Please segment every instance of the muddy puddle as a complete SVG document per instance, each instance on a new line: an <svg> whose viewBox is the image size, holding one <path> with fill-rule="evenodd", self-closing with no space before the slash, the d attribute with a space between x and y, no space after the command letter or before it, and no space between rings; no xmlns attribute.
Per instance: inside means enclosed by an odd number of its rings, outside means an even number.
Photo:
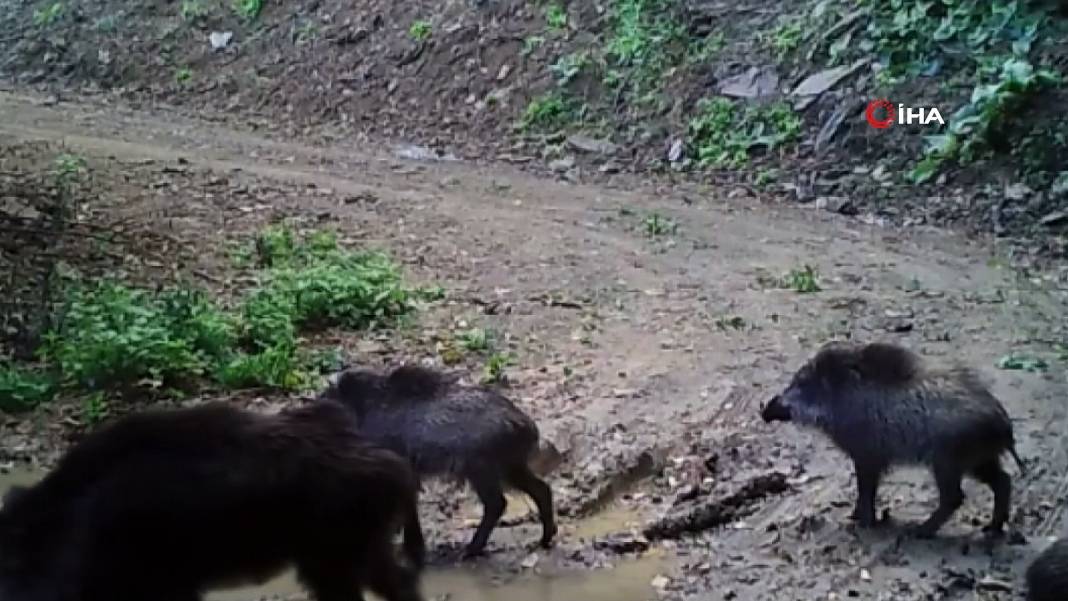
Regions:
<svg viewBox="0 0 1068 601"><path fill-rule="evenodd" d="M658 598L650 582L665 570L664 560L650 553L641 558L622 562L617 567L588 571L575 571L550 574L521 574L504 580L473 567L428 568L423 576L422 590L426 599L438 601L646 601ZM286 574L261 586L215 591L205 596L206 601L254 601L284 599L306 599L292 572ZM368 599L379 599L373 595L367 594Z"/></svg>

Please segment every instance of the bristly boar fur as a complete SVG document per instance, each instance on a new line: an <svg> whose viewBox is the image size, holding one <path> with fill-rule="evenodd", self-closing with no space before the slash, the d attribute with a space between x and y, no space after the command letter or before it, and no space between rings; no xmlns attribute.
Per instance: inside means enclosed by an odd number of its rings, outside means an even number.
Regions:
<svg viewBox="0 0 1068 601"><path fill-rule="evenodd" d="M1010 513L1011 479L1001 466L1001 454L1009 451L1023 471L1024 465L1016 453L1012 423L1002 404L991 394L975 372L962 368L928 370L917 355L901 347L884 343L861 344L833 342L824 346L796 372L788 387L761 410L764 421L789 421L821 430L854 461L859 492L853 516L866 528L876 523L875 499L880 479L894 465L922 464L931 468L941 496L937 510L915 530L920 537L932 537L962 504L961 480L966 473L991 487L995 498L992 518L985 531L1000 533Z"/></svg>
<svg viewBox="0 0 1068 601"><path fill-rule="evenodd" d="M1068 597L1068 538L1061 538L1055 542L1038 555L1028 568L1026 574L1028 601L1062 601Z"/></svg>
<svg viewBox="0 0 1068 601"><path fill-rule="evenodd" d="M416 510L416 480L405 458L363 439L349 410L334 403L320 403L267 416L221 404L132 414L105 425L78 442L38 484L9 492L0 511L0 599L11 601L197 601L210 589L263 581L293 565L300 579L318 601L356 601L365 586L389 601L420 601L417 570L397 564L391 537Z"/></svg>
<svg viewBox="0 0 1068 601"><path fill-rule="evenodd" d="M406 456L420 477L452 477L470 483L484 507L482 519L463 555L470 557L481 553L506 507L503 491L506 486L521 490L535 501L542 525L541 545L549 546L556 532L551 488L530 469L539 449L539 431L535 422L503 395L486 387L461 385L453 378L421 366L401 366L384 375L370 370L350 369L336 375L321 398L341 401L357 415L364 435ZM405 527L405 536L409 546L422 545L422 536L417 527Z"/></svg>

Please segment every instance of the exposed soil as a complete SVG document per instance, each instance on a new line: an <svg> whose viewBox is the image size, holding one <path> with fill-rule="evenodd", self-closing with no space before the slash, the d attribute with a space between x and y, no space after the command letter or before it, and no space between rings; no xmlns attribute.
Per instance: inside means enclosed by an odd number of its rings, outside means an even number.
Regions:
<svg viewBox="0 0 1068 601"><path fill-rule="evenodd" d="M1049 182L1068 160L1063 134L1045 147L1027 144L1029 132L1068 132L1068 119L1061 108L1068 100L1068 90L1054 88L1014 112L1022 119L1007 126L1017 134L991 159L948 171L931 185L913 186L898 178L918 157L929 129L904 127L875 131L863 119L865 103L883 94L869 65L860 65L839 83L802 106L803 136L795 147L760 157L743 171L678 173L667 158L674 142L690 143L686 128L699 100L717 94L726 82L751 70L774 74L772 89L753 103L786 99L801 80L826 66L810 57L829 43L822 34L864 27L844 2L807 27L805 43L790 57L776 57L763 37L784 19L810 17L822 2L679 2L676 20L694 40L711 32L722 36L724 46L710 56L675 66L658 77L663 102L647 106L606 87L600 65L566 83L567 92L590 110L588 116L559 131L521 134L513 128L533 99L558 87L553 67L560 59L603 46L612 33L609 2L559 2L568 16L564 28L547 25L548 3L517 0L465 1L301 0L263 3L263 13L251 23L235 15L228 0L126 3L103 0L76 3L6 0L0 6L0 78L62 94L69 90L105 92L104 96L223 121L254 122L265 134L287 139L297 134L331 144L341 139L369 144L417 143L416 152L505 161L572 180L603 180L620 171L726 183L751 191L764 174L775 173L760 198L806 203L873 221L957 226L969 232L1001 236L1024 256L1065 256L1068 190L1055 191ZM891 90L892 99L918 106L939 106L946 117L970 97L973 81L947 73L905 82ZM1035 52L1036 64L1057 67L1068 63L1068 48L1054 28ZM213 48L211 34L232 33L223 47ZM63 9L45 23L40 16L57 4ZM413 25L425 26L426 36L414 35Z"/></svg>
<svg viewBox="0 0 1068 601"><path fill-rule="evenodd" d="M1068 372L1053 345L1065 340L1068 268L1024 272L1005 268L988 247L949 232L919 227L904 230L864 225L826 211L770 207L752 196L706 187L656 185L622 176L611 185L572 184L525 174L507 166L401 159L349 140L318 148L173 114L85 100L48 102L42 97L0 92L0 135L6 141L59 141L87 160L106 216L127 215L131 232L150 225L160 242L130 246L114 268L169 277L172 268L225 296L231 279L228 245L246 238L264 224L284 217L343 232L347 244L385 248L403 262L412 281L444 285L448 297L420 313L416 326L391 335L333 334L354 363L377 364L423 359L439 362L436 341L463 321L504 331L519 364L508 372L511 394L566 456L550 480L561 502L562 532L556 548L531 559L538 531L518 498L510 504L510 524L496 532L478 568L500 575L617 563L635 552L666 553L675 566L655 581L656 594L667 599L1012 599L1025 565L1050 535L1061 532L1066 497ZM758 407L810 352L831 336L892 340L919 350L935 361L959 360L982 369L1016 421L1018 446L1031 471L1016 480L1012 526L1020 535L986 549L977 530L992 507L988 490L969 482L966 504L933 542L899 537L901 524L920 520L933 506L936 492L925 473L898 472L880 490L897 525L875 532L857 532L848 519L855 484L847 461L816 434L761 422ZM6 418L0 449L5 460L35 459L47 467L82 426L70 402L50 404L29 417ZM468 538L480 510L470 494L435 485L423 499L435 566L441 567ZM742 508L724 526L650 543L640 531L665 514L710 503ZM808 263L818 271L821 291L806 295L762 283ZM995 369L998 359L1012 351L1043 357L1051 369L1036 373ZM676 232L651 237L642 220L653 210L679 224ZM231 400L266 409L293 401L281 396L242 395ZM785 474L787 489L757 490L762 477ZM478 357L457 368L477 378Z"/></svg>

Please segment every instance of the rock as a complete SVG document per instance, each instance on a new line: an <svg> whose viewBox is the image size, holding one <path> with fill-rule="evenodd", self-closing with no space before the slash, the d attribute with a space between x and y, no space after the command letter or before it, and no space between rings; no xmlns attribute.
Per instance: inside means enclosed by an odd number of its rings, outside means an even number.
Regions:
<svg viewBox="0 0 1068 601"><path fill-rule="evenodd" d="M1054 211L1042 217L1039 221L1040 224L1046 226L1052 226L1068 224L1068 212L1064 211Z"/></svg>
<svg viewBox="0 0 1068 601"><path fill-rule="evenodd" d="M1032 189L1025 184L1021 183L1016 183L1006 186L1005 192L1005 196L1007 199L1016 201L1023 200L1033 193Z"/></svg>
<svg viewBox="0 0 1068 601"><path fill-rule="evenodd" d="M654 589L660 590L664 590L670 583L670 579L663 575L658 575L653 578L650 584Z"/></svg>
<svg viewBox="0 0 1068 601"><path fill-rule="evenodd" d="M575 163L575 159L571 156L554 160L549 163L548 167L553 171L559 173L564 173L571 169Z"/></svg>
<svg viewBox="0 0 1068 601"><path fill-rule="evenodd" d="M568 144L577 150L589 153L608 155L614 154L617 150L617 146L608 140L597 139L578 134L567 137Z"/></svg>
<svg viewBox="0 0 1068 601"><path fill-rule="evenodd" d="M671 144L668 151L667 156L668 161L674 163L679 161L682 157L685 147L684 142L680 139L675 139Z"/></svg>
<svg viewBox="0 0 1068 601"><path fill-rule="evenodd" d="M759 98L772 95L778 90L779 77L771 67L760 68L752 67L745 72L723 80L719 88L720 93L725 96L741 98Z"/></svg>
<svg viewBox="0 0 1068 601"><path fill-rule="evenodd" d="M520 565L524 569L531 569L535 567L539 562L540 559L537 553L532 553L523 560Z"/></svg>
<svg viewBox="0 0 1068 601"><path fill-rule="evenodd" d="M233 32L229 31L223 32L212 32L209 36L209 41L213 50L218 51L226 48L229 44L233 37Z"/></svg>
<svg viewBox="0 0 1068 601"><path fill-rule="evenodd" d="M842 80L858 70L867 61L858 61L852 65L826 69L813 74L804 79L794 90L792 94L798 96L817 96L821 94L834 86Z"/></svg>

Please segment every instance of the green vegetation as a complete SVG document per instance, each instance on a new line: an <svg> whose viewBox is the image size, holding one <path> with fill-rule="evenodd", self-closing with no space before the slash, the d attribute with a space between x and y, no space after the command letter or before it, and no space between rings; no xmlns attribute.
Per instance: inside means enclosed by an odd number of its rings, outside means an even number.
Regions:
<svg viewBox="0 0 1068 601"><path fill-rule="evenodd" d="M208 12L201 0L185 0L181 3L179 13L182 18L187 21L190 21L207 16Z"/></svg>
<svg viewBox="0 0 1068 601"><path fill-rule="evenodd" d="M515 365L515 357L511 354L507 354L495 353L489 357L485 366L483 376L481 380L483 384L498 383L502 382L506 380L505 371L507 367Z"/></svg>
<svg viewBox="0 0 1068 601"><path fill-rule="evenodd" d="M676 233L678 229L678 224L671 220L662 216L657 213L654 213L645 218L642 224L645 234L650 237L657 237Z"/></svg>
<svg viewBox="0 0 1068 601"><path fill-rule="evenodd" d="M771 32L762 36L765 41L778 61L783 61L799 48L804 38L804 23L799 19L788 19L781 23Z"/></svg>
<svg viewBox="0 0 1068 601"><path fill-rule="evenodd" d="M184 85L188 83L192 80L193 74L192 70L187 67L181 67L175 70L175 81L180 84Z"/></svg>
<svg viewBox="0 0 1068 601"><path fill-rule="evenodd" d="M261 14L263 7L263 0L233 0L233 10L241 17L247 20L255 20Z"/></svg>
<svg viewBox="0 0 1068 601"><path fill-rule="evenodd" d="M33 14L33 22L35 26L42 27L51 25L60 19L65 11L65 5L61 2L54 2L42 9L36 9Z"/></svg>
<svg viewBox="0 0 1068 601"><path fill-rule="evenodd" d="M814 293L822 290L818 282L819 278L818 273L815 268L806 264L801 268L791 270L785 281L786 285L799 293Z"/></svg>
<svg viewBox="0 0 1068 601"><path fill-rule="evenodd" d="M752 149L762 145L767 151L792 142L799 137L801 129L801 119L787 104L778 103L764 107L746 107L740 111L734 102L725 98L716 98L702 101L698 104L698 113L688 125L696 159L701 165L736 168L747 163Z"/></svg>
<svg viewBox="0 0 1068 601"><path fill-rule="evenodd" d="M101 392L100 404L110 395L154 390L169 394L213 384L229 388L260 387L296 390L313 384L314 375L341 362L337 349L312 352L302 347L300 333L325 328L370 329L397 324L414 310L415 300L437 294L406 288L396 265L381 253L341 250L332 234L316 232L301 240L288 228L276 226L264 230L255 241L257 285L247 291L231 310L211 300L205 291L181 286L152 291L132 287L112 279L89 284L75 280L67 282L60 323L45 334L39 353L43 366L0 364L0 411L27 410L51 398L58 390ZM478 337L472 336L469 344L478 345Z"/></svg>
<svg viewBox="0 0 1068 601"><path fill-rule="evenodd" d="M492 346L494 338L492 332L486 330L481 328L473 328L462 333L458 336L458 340L461 346L467 351L480 353L488 351Z"/></svg>
<svg viewBox="0 0 1068 601"><path fill-rule="evenodd" d="M572 112L571 103L559 93L551 93L536 97L530 101L520 120L518 127L521 131L536 129L545 130L562 127L571 120Z"/></svg>
<svg viewBox="0 0 1068 601"><path fill-rule="evenodd" d="M553 30L562 30L567 27L568 17L566 10L560 4L552 3L545 8L545 15L546 25Z"/></svg>
<svg viewBox="0 0 1068 601"><path fill-rule="evenodd" d="M624 86L625 90L638 100L648 100L653 92L658 91L662 76L667 69L679 63L690 45L685 30L675 17L675 0L615 0L611 10L612 28L604 50L608 70L605 81L610 87Z"/></svg>
<svg viewBox="0 0 1068 601"><path fill-rule="evenodd" d="M411 39L417 42L422 42L428 39L432 33L432 26L427 20L417 20L410 25L408 32L408 34Z"/></svg>
<svg viewBox="0 0 1068 601"><path fill-rule="evenodd" d="M926 181L935 175L944 161L955 160L964 163L971 162L990 152L994 140L1004 140L1006 130L1013 122L1019 111L1036 92L1044 87L1060 83L1060 75L1048 70L1036 71L1029 62L1008 58L1004 63L993 83L976 85L970 100L951 116L946 133L927 137L926 155L910 173L910 178L917 183Z"/></svg>
<svg viewBox="0 0 1068 601"><path fill-rule="evenodd" d="M565 55L560 57L557 62L550 66L550 70L556 76L558 85L565 86L586 67L590 64L591 58L589 52L581 52Z"/></svg>
<svg viewBox="0 0 1068 601"><path fill-rule="evenodd" d="M545 38L541 36L530 36L525 39L522 53L524 56L529 55L545 44Z"/></svg>

